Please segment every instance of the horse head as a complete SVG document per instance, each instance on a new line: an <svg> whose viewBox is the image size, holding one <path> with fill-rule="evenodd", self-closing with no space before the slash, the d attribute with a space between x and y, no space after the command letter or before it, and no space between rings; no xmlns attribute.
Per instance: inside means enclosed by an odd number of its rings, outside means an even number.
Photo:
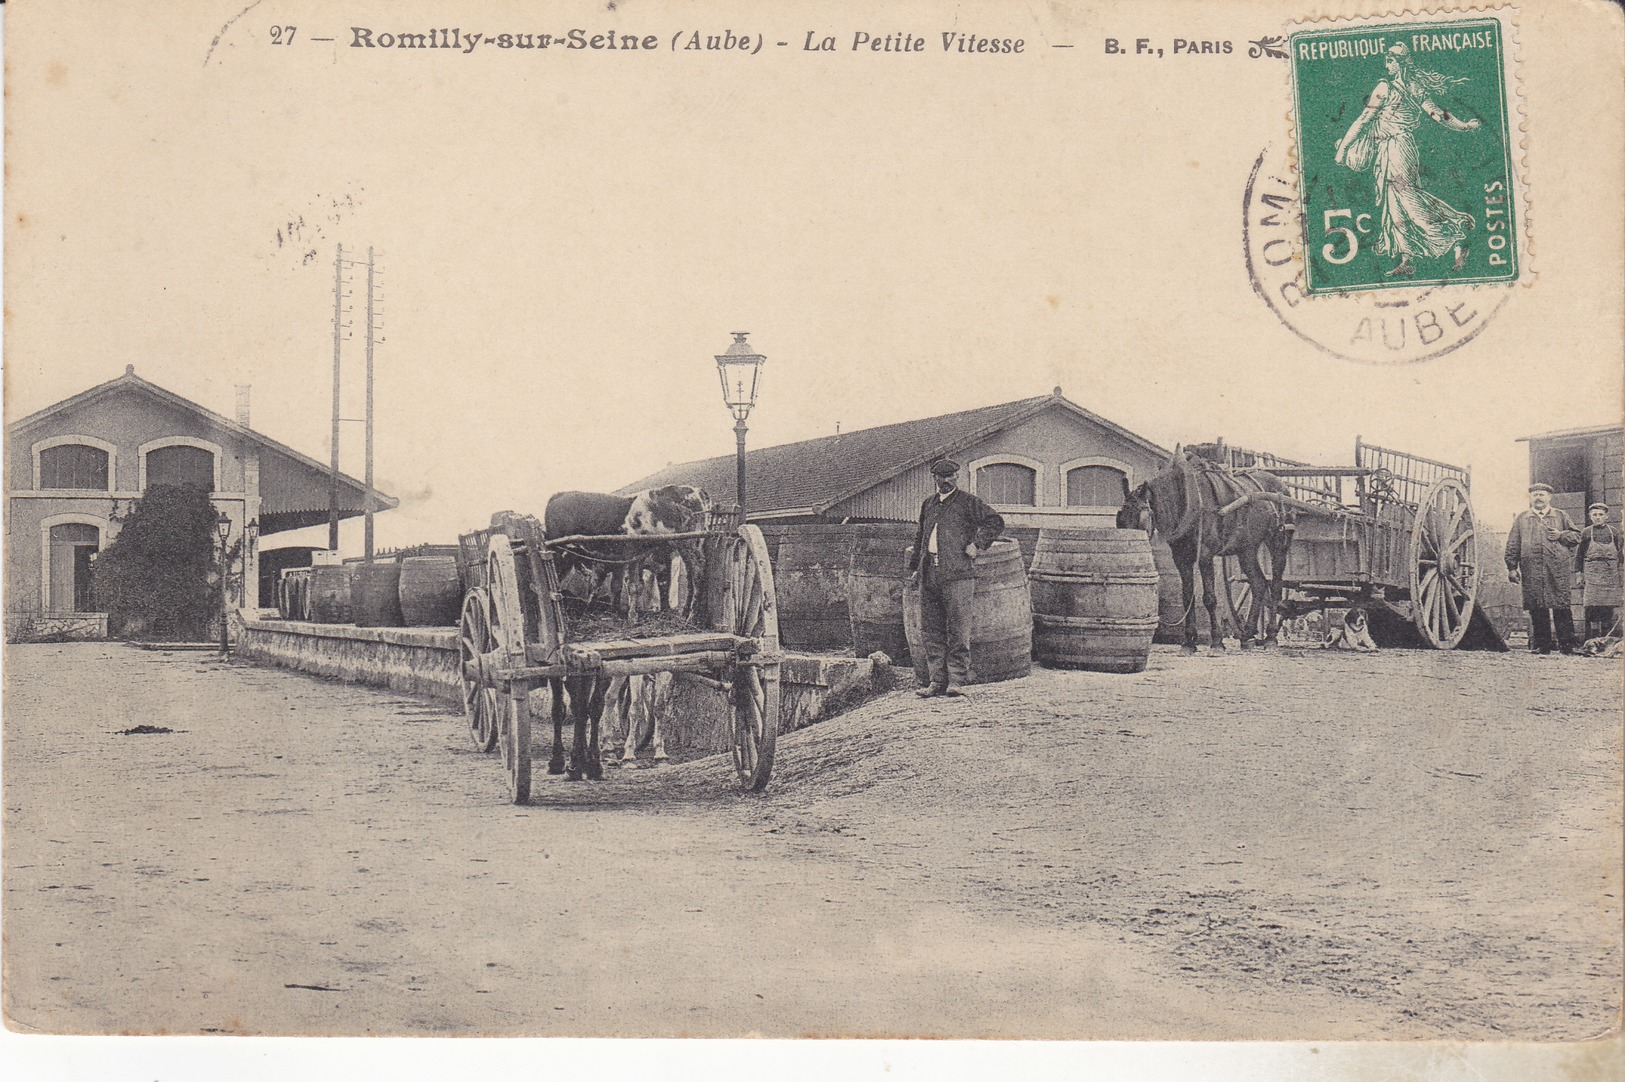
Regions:
<svg viewBox="0 0 1625 1082"><path fill-rule="evenodd" d="M1128 494L1124 503L1117 513L1115 524L1118 529L1138 529L1150 532L1153 526L1149 499L1149 488L1147 484L1141 484Z"/></svg>

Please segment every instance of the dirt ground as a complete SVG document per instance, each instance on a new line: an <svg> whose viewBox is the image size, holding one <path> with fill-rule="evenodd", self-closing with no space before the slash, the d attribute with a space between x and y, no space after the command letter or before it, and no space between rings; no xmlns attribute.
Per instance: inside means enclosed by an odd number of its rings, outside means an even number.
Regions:
<svg viewBox="0 0 1625 1082"><path fill-rule="evenodd" d="M460 715L398 695L188 654L80 644L12 647L7 654L4 741L4 984L8 1023L16 1030L89 1033L982 1036L1201 1039L1583 1039L1611 1031L1621 1012L1621 668L1615 663L1560 657L1393 651L1370 657L1297 649L1186 658L1159 646L1147 672L1132 677L1044 671L949 702L895 693L781 740L776 778L765 794L739 794L725 760L619 771L597 785L539 776L532 807L507 804L499 762L472 750Z"/></svg>

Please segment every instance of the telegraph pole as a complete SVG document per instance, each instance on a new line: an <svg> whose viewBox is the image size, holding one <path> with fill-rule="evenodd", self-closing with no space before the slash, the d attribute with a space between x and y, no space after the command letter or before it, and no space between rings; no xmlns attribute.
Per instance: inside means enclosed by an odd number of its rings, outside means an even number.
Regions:
<svg viewBox="0 0 1625 1082"><path fill-rule="evenodd" d="M340 421L340 378L343 284L343 246L339 243L335 260L333 339L332 417L331 428L331 463L329 483L329 520L328 549L337 550L339 546L339 521Z"/></svg>
<svg viewBox="0 0 1625 1082"><path fill-rule="evenodd" d="M367 312L365 348L366 362L365 462L364 525L364 560L370 564L374 556L374 518L375 508L374 485L374 251L369 245L367 268Z"/></svg>

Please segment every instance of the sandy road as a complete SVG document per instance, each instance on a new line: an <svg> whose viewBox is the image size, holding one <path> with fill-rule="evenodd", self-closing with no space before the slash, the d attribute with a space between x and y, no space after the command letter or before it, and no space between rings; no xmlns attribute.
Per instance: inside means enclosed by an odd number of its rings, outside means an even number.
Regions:
<svg viewBox="0 0 1625 1082"><path fill-rule="evenodd" d="M780 769L766 794L738 794L722 761L626 772L594 786L542 778L533 807L507 805L498 764L468 748L460 717L398 695L186 655L89 644L11 648L5 702L5 986L12 1027L62 1032L678 1035L916 1035L1146 1038L1353 1037L1582 1038L1609 1030L1620 1008L1620 670L1575 659L1391 651L1374 658L1291 651L1188 659L1158 651L1148 672L1131 678L1043 671L955 703L894 695L780 741ZM117 735L138 724L171 728L171 734Z"/></svg>

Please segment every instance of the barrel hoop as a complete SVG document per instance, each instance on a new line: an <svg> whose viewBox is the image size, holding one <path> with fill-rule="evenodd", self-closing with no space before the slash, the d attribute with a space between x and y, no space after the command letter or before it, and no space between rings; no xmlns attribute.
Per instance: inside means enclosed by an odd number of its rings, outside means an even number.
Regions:
<svg viewBox="0 0 1625 1082"><path fill-rule="evenodd" d="M1136 630L1153 629L1159 626L1160 618L1156 616L1144 618L1069 617L1035 613L1034 620L1037 625L1059 628L1075 628L1086 629L1091 628Z"/></svg>
<svg viewBox="0 0 1625 1082"><path fill-rule="evenodd" d="M1033 581L1077 582L1088 584L1157 585L1161 579L1154 573L1142 573L1136 574L1101 572L1080 572L1062 571L1035 567L1031 573Z"/></svg>

